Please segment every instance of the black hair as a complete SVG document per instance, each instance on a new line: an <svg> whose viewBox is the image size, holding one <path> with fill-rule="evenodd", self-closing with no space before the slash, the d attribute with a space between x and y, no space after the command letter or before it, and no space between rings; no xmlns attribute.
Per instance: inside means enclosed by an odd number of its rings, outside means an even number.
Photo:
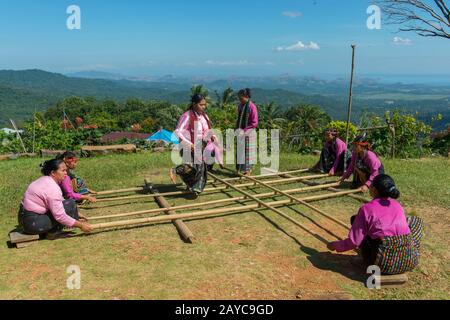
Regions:
<svg viewBox="0 0 450 320"><path fill-rule="evenodd" d="M243 89L242 89L238 92L238 96L242 97L251 98L251 89L247 88Z"/></svg>
<svg viewBox="0 0 450 320"><path fill-rule="evenodd" d="M55 158L59 160L64 160L64 158L76 158L77 156L74 152L70 151L65 151L64 153L60 154Z"/></svg>
<svg viewBox="0 0 450 320"><path fill-rule="evenodd" d="M356 137L353 143L362 143L367 142L367 133L364 133Z"/></svg>
<svg viewBox="0 0 450 320"><path fill-rule="evenodd" d="M53 171L57 171L62 163L64 163L65 162L61 159L52 159L44 162L40 165L41 169L41 173L45 176L50 176Z"/></svg>
<svg viewBox="0 0 450 320"><path fill-rule="evenodd" d="M380 173L373 181L372 186L377 190L379 198L383 198L390 197L388 198L398 199L400 196L400 192L397 188L394 181L389 175L381 174Z"/></svg>
<svg viewBox="0 0 450 320"><path fill-rule="evenodd" d="M191 110L193 109L194 105L199 103L203 100L206 99L204 95L200 94L193 94L191 97L191 102L188 109Z"/></svg>

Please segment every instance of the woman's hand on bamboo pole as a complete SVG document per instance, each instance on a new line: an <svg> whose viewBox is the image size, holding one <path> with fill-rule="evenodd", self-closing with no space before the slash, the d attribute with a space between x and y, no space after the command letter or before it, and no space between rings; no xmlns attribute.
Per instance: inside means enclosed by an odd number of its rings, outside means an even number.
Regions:
<svg viewBox="0 0 450 320"><path fill-rule="evenodd" d="M87 222L88 220L88 218L82 214L80 213L78 213L79 219L79 221L83 222Z"/></svg>
<svg viewBox="0 0 450 320"><path fill-rule="evenodd" d="M97 199L96 198L89 195L85 195L81 197L81 200L86 200L91 203L96 203L97 201Z"/></svg>
<svg viewBox="0 0 450 320"><path fill-rule="evenodd" d="M334 244L336 242L331 242L327 244L328 251L329 250L333 252L336 251Z"/></svg>
<svg viewBox="0 0 450 320"><path fill-rule="evenodd" d="M82 230L83 232L88 233L92 232L93 230L92 226L89 224L85 222L80 221L76 221L74 225L74 227L76 227Z"/></svg>
<svg viewBox="0 0 450 320"><path fill-rule="evenodd" d="M361 191L364 193L368 192L369 188L367 185L365 185L361 187Z"/></svg>

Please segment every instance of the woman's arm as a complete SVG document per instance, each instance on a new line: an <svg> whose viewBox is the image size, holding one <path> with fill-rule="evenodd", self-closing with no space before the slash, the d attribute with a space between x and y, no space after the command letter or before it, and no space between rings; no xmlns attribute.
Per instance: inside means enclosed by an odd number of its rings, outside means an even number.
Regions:
<svg viewBox="0 0 450 320"><path fill-rule="evenodd" d="M249 108L249 121L247 127L244 128L244 131L255 129L258 127L259 119L258 111L256 106L254 103L250 103Z"/></svg>
<svg viewBox="0 0 450 320"><path fill-rule="evenodd" d="M341 159L342 154L346 151L346 148L345 143L340 140L336 140L336 160L330 172L330 173L334 174L336 173L338 169L339 163ZM345 159L344 160L345 162ZM345 168L345 165L344 166Z"/></svg>
<svg viewBox="0 0 450 320"><path fill-rule="evenodd" d="M66 176L64 180L61 182L60 186L63 193L67 198L72 199L78 202L78 201L82 201L86 200L92 203L96 203L97 199L89 195L82 195L78 193L76 193L73 189L73 187L69 176Z"/></svg>
<svg viewBox="0 0 450 320"><path fill-rule="evenodd" d="M186 113L181 116L181 117L177 125L177 127L175 131L175 134L180 138L181 142L182 143L193 146L193 144L191 141L191 137L189 129L189 115Z"/></svg>
<svg viewBox="0 0 450 320"><path fill-rule="evenodd" d="M343 181L347 179L353 174L356 163L356 160L357 156L355 151L353 151L352 154L351 160L350 164L348 168L343 175L341 179L341 181ZM345 164L344 165L345 167Z"/></svg>
<svg viewBox="0 0 450 320"><path fill-rule="evenodd" d="M365 186L370 187L374 179L379 175L379 171L381 167L381 162L374 152L368 152L367 157L367 164L370 169L371 169L371 173L369 179L366 181Z"/></svg>
<svg viewBox="0 0 450 320"><path fill-rule="evenodd" d="M76 201L80 201L82 197L82 195L78 193L75 192L72 185L70 177L67 175L64 179L60 184L61 189L63 193L67 198L72 199Z"/></svg>
<svg viewBox="0 0 450 320"><path fill-rule="evenodd" d="M350 231L347 239L341 241L333 242L329 245L329 248L338 252L343 252L351 250L356 248L360 246L367 234L368 230L366 220L366 214L363 206L359 211L357 215Z"/></svg>

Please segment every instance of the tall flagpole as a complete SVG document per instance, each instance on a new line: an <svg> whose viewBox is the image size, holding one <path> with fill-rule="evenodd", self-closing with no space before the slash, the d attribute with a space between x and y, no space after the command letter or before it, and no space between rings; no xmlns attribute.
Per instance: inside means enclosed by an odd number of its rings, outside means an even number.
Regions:
<svg viewBox="0 0 450 320"><path fill-rule="evenodd" d="M355 53L356 45L351 45L352 51L352 67L351 72L350 89L349 93L348 114L347 120L346 135L346 144L348 147L349 139L349 133L351 120L352 110L352 106L353 88L353 84L355 69ZM345 153L345 158L344 167L346 170L346 166L348 159L348 153Z"/></svg>

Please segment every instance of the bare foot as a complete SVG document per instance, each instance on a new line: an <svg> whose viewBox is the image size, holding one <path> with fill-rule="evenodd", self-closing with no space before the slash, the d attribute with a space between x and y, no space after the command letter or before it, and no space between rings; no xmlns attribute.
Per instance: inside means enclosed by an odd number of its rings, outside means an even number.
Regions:
<svg viewBox="0 0 450 320"><path fill-rule="evenodd" d="M174 171L174 169L170 169L169 174L170 180L174 183L172 184L177 184L177 180L176 175Z"/></svg>

